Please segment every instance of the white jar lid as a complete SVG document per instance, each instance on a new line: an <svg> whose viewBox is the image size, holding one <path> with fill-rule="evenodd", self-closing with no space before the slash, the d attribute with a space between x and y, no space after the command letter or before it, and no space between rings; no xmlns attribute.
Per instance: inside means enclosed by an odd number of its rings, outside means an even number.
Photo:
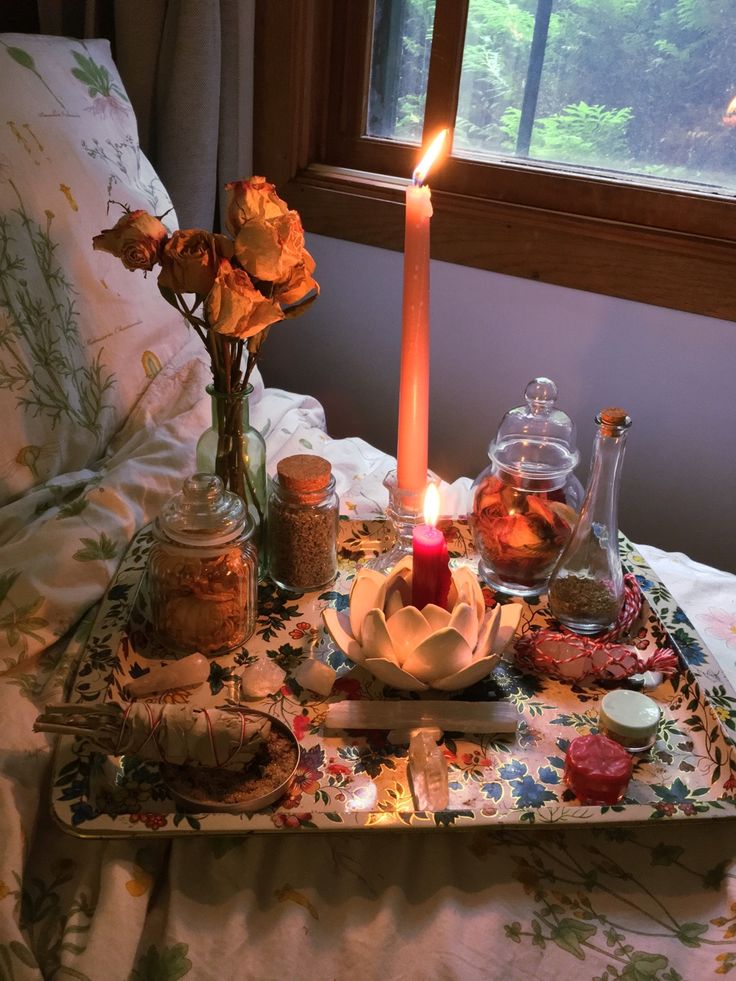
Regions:
<svg viewBox="0 0 736 981"><path fill-rule="evenodd" d="M617 689L606 694L600 703L599 716L599 727L621 736L645 742L656 734L661 717L661 709L653 699L639 692L625 689Z"/></svg>

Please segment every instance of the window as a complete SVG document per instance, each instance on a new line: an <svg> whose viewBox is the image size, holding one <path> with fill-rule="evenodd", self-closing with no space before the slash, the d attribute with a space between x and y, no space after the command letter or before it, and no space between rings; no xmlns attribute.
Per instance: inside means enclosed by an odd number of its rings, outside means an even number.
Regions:
<svg viewBox="0 0 736 981"><path fill-rule="evenodd" d="M455 125L452 155L433 176L432 257L573 287L736 320L736 68L731 53L736 38L736 6L732 0L371 0L270 0L258 4L256 45L256 168L275 180L311 231L395 249L403 248L403 187L417 161L419 144L442 125Z"/></svg>

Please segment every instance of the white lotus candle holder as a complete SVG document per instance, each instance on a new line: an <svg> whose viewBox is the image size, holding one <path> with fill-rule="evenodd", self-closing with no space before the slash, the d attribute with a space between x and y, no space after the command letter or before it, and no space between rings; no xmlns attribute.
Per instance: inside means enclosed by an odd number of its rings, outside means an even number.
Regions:
<svg viewBox="0 0 736 981"><path fill-rule="evenodd" d="M387 685L406 691L424 691L430 688L448 691L460 690L487 677L516 632L523 607L515 603L486 610L482 592L475 574L467 566L453 569L447 610L430 603L421 610L411 605L412 556L406 556L386 575L373 569L361 568L352 586L348 613L326 608L322 613L326 629L341 651Z"/></svg>

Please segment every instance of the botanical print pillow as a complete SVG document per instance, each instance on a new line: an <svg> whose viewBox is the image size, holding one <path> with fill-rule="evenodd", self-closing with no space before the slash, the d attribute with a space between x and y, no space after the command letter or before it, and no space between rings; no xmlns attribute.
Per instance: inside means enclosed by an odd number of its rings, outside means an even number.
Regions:
<svg viewBox="0 0 736 981"><path fill-rule="evenodd" d="M0 34L0 240L0 416L4 433L0 446L0 505L50 477L94 465L152 380L186 340L187 327L159 296L155 278L132 274L108 256L92 251L92 236L115 223L124 205L162 215L169 229L177 227L169 197L139 147L136 120L106 41Z"/></svg>

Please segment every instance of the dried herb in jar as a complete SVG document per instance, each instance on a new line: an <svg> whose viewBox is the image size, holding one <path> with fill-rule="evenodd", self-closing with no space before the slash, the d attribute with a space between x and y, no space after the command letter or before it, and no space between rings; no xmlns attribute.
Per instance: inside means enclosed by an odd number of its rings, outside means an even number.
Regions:
<svg viewBox="0 0 736 981"><path fill-rule="evenodd" d="M587 576L577 575L568 575L553 580L550 589L550 596L553 601L555 615L566 620L580 620L589 618L604 623L612 624L618 616L620 605L619 600L603 582Z"/></svg>
<svg viewBox="0 0 736 981"><path fill-rule="evenodd" d="M277 478L273 481L269 497L268 519L269 535L269 571L272 579L281 588L302 592L316 590L332 582L337 572L337 533L339 517L339 502L334 490L335 481L328 461L316 455L298 454L284 459L277 464Z"/></svg>

